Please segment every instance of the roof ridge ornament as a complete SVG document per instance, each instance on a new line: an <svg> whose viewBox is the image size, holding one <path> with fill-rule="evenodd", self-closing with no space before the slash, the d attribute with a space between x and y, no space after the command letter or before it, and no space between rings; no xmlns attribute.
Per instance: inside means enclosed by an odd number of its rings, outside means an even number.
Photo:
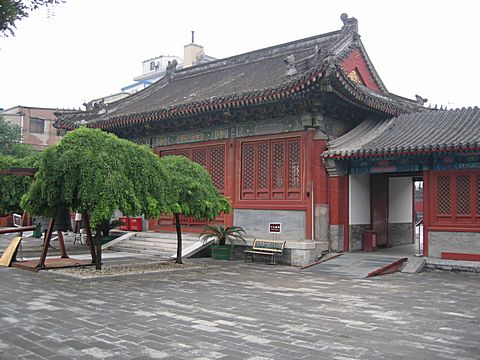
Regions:
<svg viewBox="0 0 480 360"><path fill-rule="evenodd" d="M166 70L166 76L169 78L167 79L172 79L175 72L176 72L176 68L178 63L177 60L173 59L175 60L169 61L168 60L168 64Z"/></svg>
<svg viewBox="0 0 480 360"><path fill-rule="evenodd" d="M427 98L424 98L419 95L415 95L417 103L418 103L423 106L428 100Z"/></svg>
<svg viewBox="0 0 480 360"><path fill-rule="evenodd" d="M292 76L296 74L297 72L295 61L295 57L294 54L291 54L285 58L284 59L284 63L285 63L287 67L286 76Z"/></svg>
<svg viewBox="0 0 480 360"><path fill-rule="evenodd" d="M95 110L97 111L106 110L108 104L105 103L105 98L101 98L101 99L92 100L87 103L83 103L83 104L88 111Z"/></svg>
<svg viewBox="0 0 480 360"><path fill-rule="evenodd" d="M340 18L344 24L341 30L345 32L359 33L358 32L358 21L356 18L352 17L349 18L347 13L342 13L340 17Z"/></svg>

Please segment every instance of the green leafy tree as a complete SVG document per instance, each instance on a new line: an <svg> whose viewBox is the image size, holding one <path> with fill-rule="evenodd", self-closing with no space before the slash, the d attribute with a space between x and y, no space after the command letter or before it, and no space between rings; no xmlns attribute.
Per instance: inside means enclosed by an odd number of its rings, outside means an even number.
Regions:
<svg viewBox="0 0 480 360"><path fill-rule="evenodd" d="M13 35L16 28L16 22L29 16L29 13L41 7L52 5L56 5L65 2L62 0L0 0L0 35L5 36Z"/></svg>
<svg viewBox="0 0 480 360"><path fill-rule="evenodd" d="M163 212L168 212L169 208L164 206L165 202L164 171L160 164L159 158L148 149L97 129L80 128L67 134L58 145L46 149L39 164L35 180L22 201L24 208L34 215L53 217L59 208L66 207L84 214L90 223L87 229L101 227L102 223L110 219L115 210L121 210L125 216L135 216L143 214L148 217L157 217ZM97 269L101 263L100 257L97 253ZM98 252L100 239L96 240ZM91 247L92 257L95 255ZM99 237L102 231L97 231Z"/></svg>
<svg viewBox="0 0 480 360"><path fill-rule="evenodd" d="M21 212L20 202L22 197L27 191L33 180L29 177L9 175L0 176L0 215L5 215L11 212ZM17 167L24 168L34 168L41 155L33 151L27 151L28 156L18 157L0 155L0 170L4 170Z"/></svg>
<svg viewBox="0 0 480 360"><path fill-rule="evenodd" d="M167 175L167 213L173 213L176 221L177 241L177 253L176 262L182 264L182 239L180 219L180 215L191 216L199 220L204 219L214 220L217 216L223 212L228 213L231 209L229 201L217 191L207 170L200 165L193 162L182 156L166 156L160 158L160 162Z"/></svg>
<svg viewBox="0 0 480 360"><path fill-rule="evenodd" d="M39 156L29 145L21 144L21 126L6 121L3 117L0 117L0 170L4 170L15 167L33 167ZM13 212L21 212L20 202L21 198L26 192L32 181L30 177L25 177L8 175L0 176L0 214L3 215Z"/></svg>
<svg viewBox="0 0 480 360"><path fill-rule="evenodd" d="M0 155L13 155L14 151L15 151L14 147L20 143L22 134L21 133L21 128L19 125L11 123L7 121L2 117L0 117Z"/></svg>

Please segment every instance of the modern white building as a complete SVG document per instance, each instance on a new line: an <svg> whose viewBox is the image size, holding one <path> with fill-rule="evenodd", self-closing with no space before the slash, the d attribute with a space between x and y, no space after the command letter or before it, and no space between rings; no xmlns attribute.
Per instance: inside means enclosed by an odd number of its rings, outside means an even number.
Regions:
<svg viewBox="0 0 480 360"><path fill-rule="evenodd" d="M145 60L142 63L142 74L132 79L135 82L122 88L121 91L132 94L144 89L155 82L161 79L166 73L168 65L176 61L177 65L177 69L185 68L205 63L216 59L205 54L203 46L192 43L184 46L184 57L183 59L177 56L163 55Z"/></svg>

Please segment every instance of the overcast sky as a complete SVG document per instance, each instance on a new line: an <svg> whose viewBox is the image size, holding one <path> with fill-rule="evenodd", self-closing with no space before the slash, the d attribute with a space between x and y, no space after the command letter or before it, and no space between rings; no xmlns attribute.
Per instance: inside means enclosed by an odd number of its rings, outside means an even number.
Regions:
<svg viewBox="0 0 480 360"><path fill-rule="evenodd" d="M343 26L339 16L343 11L358 19L361 39L377 71L390 92L411 98L418 94L429 99L429 103L453 107L480 105L480 71L478 67L480 56L478 21L480 2L476 0L403 1L369 0L264 1L258 0L224 1L202 0L164 1L148 0L125 1L118 0L68 0L63 4L55 7L53 19L44 8L31 14L30 18L18 22L16 37L0 38L0 108L8 108L18 105L28 106L78 108L85 101L119 92L121 88L132 83L132 78L141 74L141 64L143 60L161 55L175 55L183 57L183 46L190 42L190 30L195 30L195 42L203 46L207 54L217 58L222 58L339 29Z"/></svg>

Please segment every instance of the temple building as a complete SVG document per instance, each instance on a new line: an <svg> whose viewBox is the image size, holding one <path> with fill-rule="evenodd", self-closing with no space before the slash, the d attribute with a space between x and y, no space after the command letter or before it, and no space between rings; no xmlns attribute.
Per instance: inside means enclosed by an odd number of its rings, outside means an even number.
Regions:
<svg viewBox="0 0 480 360"><path fill-rule="evenodd" d="M173 62L167 67L165 76L144 90L116 102L73 114L59 114L55 126L66 131L82 126L102 129L141 144L147 144L160 156L173 154L185 156L207 168L218 190L232 201L233 211L217 219L218 223L242 226L253 239L286 239L290 264L303 265L312 261L324 250L351 251L364 249L363 236L366 230L376 231L378 246L392 246L414 242L414 181L424 181L424 254L437 257L480 256L480 234L480 173L479 146L480 112L477 108L451 111L425 109L423 98L407 99L389 92L374 67L360 39L357 20L342 13L343 26L340 30L178 70ZM175 225L171 216L150 220L150 230L173 230ZM184 217L181 224L190 231L200 231L206 222Z"/></svg>

